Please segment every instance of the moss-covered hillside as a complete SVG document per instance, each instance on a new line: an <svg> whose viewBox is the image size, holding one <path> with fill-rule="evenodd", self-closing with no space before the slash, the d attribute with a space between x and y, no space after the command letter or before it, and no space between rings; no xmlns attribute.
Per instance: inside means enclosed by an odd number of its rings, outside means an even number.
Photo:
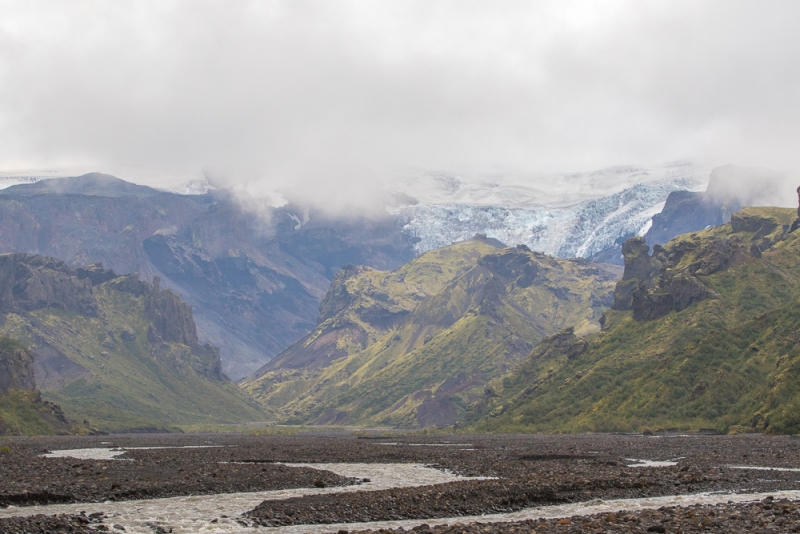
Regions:
<svg viewBox="0 0 800 534"><path fill-rule="evenodd" d="M44 399L60 405L68 419L109 431L167 428L176 424L258 421L264 417L242 392L221 373L218 350L199 344L191 309L172 292L139 280L137 275L118 276L97 266L84 269L74 269L57 260L26 254L0 254L0 333L21 341L33 354L33 377Z"/></svg>
<svg viewBox="0 0 800 534"><path fill-rule="evenodd" d="M624 279L616 287L614 309L606 313L603 331L578 340L569 330L540 344L515 371L490 383L493 394L472 405L469 418L476 430L542 432L637 431L674 428L688 430L800 432L800 232L792 231L795 212L777 208L748 208L733 215L731 223L672 240L649 255L644 241L635 239L625 243L626 265Z"/></svg>
<svg viewBox="0 0 800 534"><path fill-rule="evenodd" d="M487 382L509 370L540 340L566 326L574 325L583 333L599 330L598 320L611 301L613 287L621 272L616 267L579 260L562 260L531 252L524 247L504 248L497 243L481 238L425 253L392 273L364 267L346 267L338 274L321 305L320 322L315 330L252 376L240 383L254 398L289 422L325 424L370 424L409 427L445 426L462 417L469 404L483 397Z"/></svg>

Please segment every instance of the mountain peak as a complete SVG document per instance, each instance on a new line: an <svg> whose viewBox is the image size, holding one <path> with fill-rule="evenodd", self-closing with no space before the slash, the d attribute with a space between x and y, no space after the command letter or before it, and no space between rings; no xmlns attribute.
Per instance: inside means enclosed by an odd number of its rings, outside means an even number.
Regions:
<svg viewBox="0 0 800 534"><path fill-rule="evenodd" d="M92 196L112 197L133 196L146 197L161 194L161 192L150 187L138 185L107 174L95 172L79 176L64 178L51 178L32 183L15 185L7 188L0 193L5 194L29 196L43 194L74 194Z"/></svg>

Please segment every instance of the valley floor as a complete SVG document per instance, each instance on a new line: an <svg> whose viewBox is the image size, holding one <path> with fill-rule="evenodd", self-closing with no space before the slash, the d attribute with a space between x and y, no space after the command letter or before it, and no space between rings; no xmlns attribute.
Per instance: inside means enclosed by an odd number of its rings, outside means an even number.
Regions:
<svg viewBox="0 0 800 534"><path fill-rule="evenodd" d="M800 440L790 436L744 435L436 435L368 432L358 433L328 433L264 436L208 434L17 438L0 441L0 532L93 532L99 530L134 532L322 532L412 529L417 532L787 532L800 531Z"/></svg>

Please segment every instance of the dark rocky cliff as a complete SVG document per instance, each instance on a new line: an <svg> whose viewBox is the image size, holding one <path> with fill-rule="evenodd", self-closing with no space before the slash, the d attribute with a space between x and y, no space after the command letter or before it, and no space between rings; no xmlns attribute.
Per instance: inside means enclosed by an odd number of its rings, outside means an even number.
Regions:
<svg viewBox="0 0 800 534"><path fill-rule="evenodd" d="M717 296L702 280L707 276L727 270L744 262L749 257L761 258L761 254L788 237L792 227L785 220L784 210L772 208L746 208L730 215L729 233L702 237L697 234L689 234L673 240L666 246L654 245L652 255L643 237L630 238L623 246L625 265L623 278L616 286L612 310L633 310L633 318L644 321L656 319L674 311L680 311L693 304Z"/></svg>
<svg viewBox="0 0 800 534"><path fill-rule="evenodd" d="M26 254L0 254L0 294L4 295L0 312L0 334L23 340L31 349L12 353L17 357L0 361L0 388L31 392L36 397L25 400L55 413L47 403L38 398L37 383L46 399L57 402L75 420L87 420L106 430L163 429L166 423L231 422L260 418L260 414L222 372L219 350L199 341L191 307L170 289L162 289L158 277L151 283L142 281L137 273L118 275L99 264L77 269L55 259ZM49 427L29 432L50 432Z"/></svg>
<svg viewBox="0 0 800 534"><path fill-rule="evenodd" d="M79 278L77 271L54 259L26 254L2 254L0 258L0 313L6 313L17 310L31 311L42 308L53 307L68 311L94 316L98 311L91 291L92 283L88 278Z"/></svg>
<svg viewBox="0 0 800 534"><path fill-rule="evenodd" d="M153 284L139 280L139 274L117 275L112 271L103 269L102 264L94 264L86 268L75 269L56 259L27 254L1 254L0 259L0 313L25 314L36 310L55 309L91 317L98 317L98 302L93 292L93 287L108 283L108 288L144 298L144 311L150 322L148 329L148 339L155 352L162 343L179 343L187 346L205 363L197 367L210 379L225 380L221 367L218 349L199 343L192 308L181 300L179 295L168 289L160 289L160 280L156 277ZM40 354L41 362L37 362L37 368L42 370L51 357L62 358L45 347ZM72 365L61 362L60 366L72 369Z"/></svg>
<svg viewBox="0 0 800 534"><path fill-rule="evenodd" d="M33 353L16 340L0 335L0 435L9 434L21 434L46 432L51 433L69 433L75 430L74 425L68 420L59 406L51 402L42 400L40 392L36 388ZM84 431L91 431L86 428L80 428Z"/></svg>
<svg viewBox="0 0 800 534"><path fill-rule="evenodd" d="M670 194L662 211L653 217L651 226L645 236L646 241L649 245L664 244L676 236L698 231L730 222L731 215L746 206L774 205L777 199L782 198L781 189L786 177L781 173L767 169L726 165L712 170L708 187L705 192L676 191Z"/></svg>
<svg viewBox="0 0 800 534"><path fill-rule="evenodd" d="M36 385L33 367L33 354L23 346L17 342L9 338L0 336L0 393L6 393L10 390L27 390L31 391L36 389Z"/></svg>

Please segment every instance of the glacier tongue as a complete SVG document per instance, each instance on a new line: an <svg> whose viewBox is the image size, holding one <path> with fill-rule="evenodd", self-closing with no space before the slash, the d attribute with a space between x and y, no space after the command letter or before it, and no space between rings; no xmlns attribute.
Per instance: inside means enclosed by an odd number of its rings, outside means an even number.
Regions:
<svg viewBox="0 0 800 534"><path fill-rule="evenodd" d="M408 192L424 199L420 204L386 208L404 221L404 232L418 239L416 246L420 253L470 238L479 233L497 239L510 246L525 244L533 250L561 257L574 257L598 259L605 261L619 261L616 250L625 238L641 234L650 222L653 215L660 212L668 195L675 190L698 190L707 181L695 166L687 166L678 169L660 168L654 170L628 169L626 188L612 187L605 190L594 186L595 198L585 199L570 204L565 202L563 194L536 195L543 203L535 204L532 197L518 196L513 202L508 200L521 190L518 184L509 185L507 189L500 183L491 183L490 192L481 195L483 183L471 183L459 178L435 176L431 180L442 187L434 195L421 187L420 178L405 184L410 186ZM589 180L584 174L572 180L577 184ZM618 185L624 180L615 174L613 183ZM563 183L554 183L553 187L563 187ZM594 179L602 180L602 175Z"/></svg>

